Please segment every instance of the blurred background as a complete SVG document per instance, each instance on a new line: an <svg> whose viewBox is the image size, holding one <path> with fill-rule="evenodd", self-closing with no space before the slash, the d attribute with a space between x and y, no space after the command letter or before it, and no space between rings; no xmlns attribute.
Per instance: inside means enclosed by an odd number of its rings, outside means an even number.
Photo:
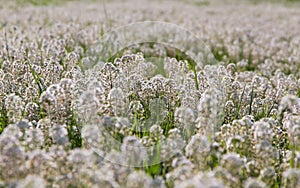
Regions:
<svg viewBox="0 0 300 188"><path fill-rule="evenodd" d="M176 2L176 1L194 4L197 5L203 5L216 4L214 3L221 4L239 3L237 4L246 3L254 4L263 3L279 3L285 5L291 5L299 4L300 0L153 0L151 1L164 2ZM30 5L28 4L35 5L55 5L62 4L68 2L76 2L80 1L85 2L102 2L106 3L119 1L120 2L127 2L132 0L12 0L8 2L10 3L16 3L19 5ZM8 3L7 1L3 0L0 0L1 4Z"/></svg>

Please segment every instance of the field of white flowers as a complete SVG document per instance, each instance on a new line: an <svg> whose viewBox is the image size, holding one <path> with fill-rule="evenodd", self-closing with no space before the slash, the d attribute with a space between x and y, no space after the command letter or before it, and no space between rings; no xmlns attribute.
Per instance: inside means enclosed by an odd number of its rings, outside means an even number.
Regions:
<svg viewBox="0 0 300 188"><path fill-rule="evenodd" d="M7 2L0 0L0 187L36 187L167 188L201 188L244 187L249 188L280 187L293 188L300 187L300 5L296 2L271 1L261 2L256 1L182 0L171 1L157 0L62 1L54 0L15 0Z"/></svg>

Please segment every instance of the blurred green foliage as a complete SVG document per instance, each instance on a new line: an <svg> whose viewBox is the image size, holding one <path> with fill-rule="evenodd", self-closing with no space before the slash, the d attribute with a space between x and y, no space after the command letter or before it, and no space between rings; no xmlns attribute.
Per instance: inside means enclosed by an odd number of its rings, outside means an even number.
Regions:
<svg viewBox="0 0 300 188"><path fill-rule="evenodd" d="M11 0L14 1L19 5L30 5L39 6L54 5L62 4L63 3L72 1L74 0Z"/></svg>

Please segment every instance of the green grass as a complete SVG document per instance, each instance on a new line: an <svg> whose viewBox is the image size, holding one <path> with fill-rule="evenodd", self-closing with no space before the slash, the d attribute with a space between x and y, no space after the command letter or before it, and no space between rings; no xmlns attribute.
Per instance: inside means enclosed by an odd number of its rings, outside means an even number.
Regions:
<svg viewBox="0 0 300 188"><path fill-rule="evenodd" d="M4 128L8 126L8 120L7 113L5 109L4 104L3 104L0 114L0 134L3 132Z"/></svg>
<svg viewBox="0 0 300 188"><path fill-rule="evenodd" d="M242 103L245 92L246 84L243 89L242 94L241 94L239 102L236 104L235 105L235 109L236 107L235 112L234 119L239 119L241 107L242 107Z"/></svg>
<svg viewBox="0 0 300 188"><path fill-rule="evenodd" d="M271 106L265 105L261 108L263 109L262 112L258 113L257 112L254 116L254 118L257 122L259 119L266 118L270 117L271 112L274 108L275 104L275 100ZM276 116L273 115L273 118L276 119Z"/></svg>
<svg viewBox="0 0 300 188"><path fill-rule="evenodd" d="M69 110L68 112L67 127L68 137L71 144L71 148L80 148L82 145L81 129L81 125L77 120L76 114L73 111Z"/></svg>
<svg viewBox="0 0 300 188"><path fill-rule="evenodd" d="M55 5L59 5L64 3L72 1L73 0L15 0L17 4L22 5L26 5L41 6Z"/></svg>
<svg viewBox="0 0 300 188"><path fill-rule="evenodd" d="M154 155L151 156L151 161L153 165L149 165L145 164L145 167L143 167L146 173L153 177L157 176L158 175L162 175L163 171L163 169L162 165L160 161L160 154L161 150L160 145L158 140L158 143L156 143L154 154Z"/></svg>

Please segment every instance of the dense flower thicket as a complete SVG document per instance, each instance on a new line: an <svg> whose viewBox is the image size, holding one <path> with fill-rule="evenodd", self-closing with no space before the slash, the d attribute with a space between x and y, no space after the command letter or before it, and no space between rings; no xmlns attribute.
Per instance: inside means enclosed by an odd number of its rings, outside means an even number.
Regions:
<svg viewBox="0 0 300 188"><path fill-rule="evenodd" d="M300 187L300 17L299 8L285 7L277 5L212 5L198 6L191 4L155 2L127 2L113 1L105 5L94 3L71 3L58 6L40 7L8 5L0 10L0 187L152 187ZM100 42L102 36L113 28L133 22L155 20L171 22L185 27L197 35L208 45L219 64L193 67L189 59L170 53L168 48L157 45L141 45L139 49L128 49L110 62L97 61L89 48ZM142 53L136 52L142 49L151 54L164 54L164 75L158 74L156 65ZM117 143L107 139L110 135Z"/></svg>

